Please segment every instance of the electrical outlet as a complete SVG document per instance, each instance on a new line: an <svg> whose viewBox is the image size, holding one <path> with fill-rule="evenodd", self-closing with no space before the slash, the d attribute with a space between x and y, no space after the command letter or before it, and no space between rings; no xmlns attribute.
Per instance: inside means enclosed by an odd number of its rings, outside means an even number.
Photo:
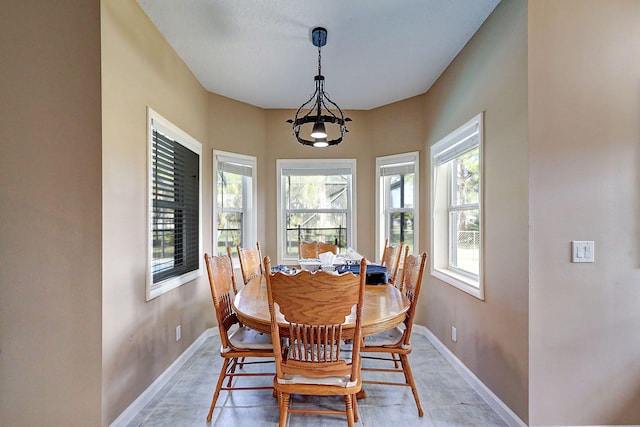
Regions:
<svg viewBox="0 0 640 427"><path fill-rule="evenodd" d="M176 336L176 341L179 341L181 338L181 325L178 325L176 328L175 332Z"/></svg>
<svg viewBox="0 0 640 427"><path fill-rule="evenodd" d="M451 335L452 340L453 342L457 342L457 331L455 326L452 326Z"/></svg>

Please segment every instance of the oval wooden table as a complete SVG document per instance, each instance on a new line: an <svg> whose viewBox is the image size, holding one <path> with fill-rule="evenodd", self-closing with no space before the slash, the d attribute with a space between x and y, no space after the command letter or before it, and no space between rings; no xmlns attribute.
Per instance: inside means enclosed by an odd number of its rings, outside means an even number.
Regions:
<svg viewBox="0 0 640 427"><path fill-rule="evenodd" d="M388 283L383 285L366 285L365 291L362 322L362 336L368 336L392 329L403 322L410 305L409 300L396 288ZM266 279L262 277L253 280L246 284L234 298L233 307L240 321L254 330L270 334L270 316L268 308L268 300L266 284ZM349 315L343 325L343 329L353 328L355 324L355 315ZM282 315L278 315L283 327L287 326Z"/></svg>

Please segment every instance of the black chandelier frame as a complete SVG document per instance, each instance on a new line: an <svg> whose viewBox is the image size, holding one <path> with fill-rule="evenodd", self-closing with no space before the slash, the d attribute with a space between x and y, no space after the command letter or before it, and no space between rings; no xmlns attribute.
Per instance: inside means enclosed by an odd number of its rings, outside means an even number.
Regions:
<svg viewBox="0 0 640 427"><path fill-rule="evenodd" d="M345 123L352 120L344 116L343 112L337 104L330 99L324 89L325 78L321 72L321 48L327 43L327 30L322 27L317 27L312 30L312 44L318 48L318 74L314 77L315 85L315 91L307 101L299 107L294 118L286 121L292 124L293 132L294 136L298 142L304 145L318 147L334 146L340 144L348 130ZM310 140L300 136L300 132L302 125L313 123L313 132L321 129L326 134L325 124L335 125L339 126L339 137L334 139L329 140L325 137L314 138Z"/></svg>

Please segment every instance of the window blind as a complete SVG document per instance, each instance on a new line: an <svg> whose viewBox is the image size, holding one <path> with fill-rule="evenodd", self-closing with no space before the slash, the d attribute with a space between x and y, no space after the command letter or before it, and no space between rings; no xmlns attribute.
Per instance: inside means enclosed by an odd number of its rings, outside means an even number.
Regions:
<svg viewBox="0 0 640 427"><path fill-rule="evenodd" d="M404 163L384 165L380 167L380 176L402 175L406 175L410 174L415 173L415 162L408 162Z"/></svg>
<svg viewBox="0 0 640 427"><path fill-rule="evenodd" d="M433 148L435 152L433 159L438 166L444 164L469 151L479 145L479 129L477 124L474 124L463 129L458 133L435 145Z"/></svg>
<svg viewBox="0 0 640 427"><path fill-rule="evenodd" d="M168 278L199 269L199 155L158 130L154 128L152 143L152 175L153 261L153 284Z"/></svg>
<svg viewBox="0 0 640 427"><path fill-rule="evenodd" d="M283 168L281 174L283 176L322 176L345 175L351 175L352 173L351 168L345 168L338 167L336 168Z"/></svg>
<svg viewBox="0 0 640 427"><path fill-rule="evenodd" d="M224 173L230 173L247 177L252 177L253 175L251 166L244 164L228 161L218 158L217 169Z"/></svg>

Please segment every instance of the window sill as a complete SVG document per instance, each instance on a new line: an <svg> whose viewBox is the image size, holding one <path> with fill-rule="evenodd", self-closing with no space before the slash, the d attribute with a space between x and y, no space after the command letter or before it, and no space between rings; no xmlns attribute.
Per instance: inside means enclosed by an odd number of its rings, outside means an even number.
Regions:
<svg viewBox="0 0 640 427"><path fill-rule="evenodd" d="M447 269L441 269L431 268L431 275L479 299L484 301L484 294L482 285L479 280L474 279Z"/></svg>
<svg viewBox="0 0 640 427"><path fill-rule="evenodd" d="M202 270L200 267L199 269L189 272L177 277L172 277L147 287L147 295L146 300L147 302L161 295L179 287L182 285L194 280L202 275ZM147 280L150 284L153 278L149 276Z"/></svg>

